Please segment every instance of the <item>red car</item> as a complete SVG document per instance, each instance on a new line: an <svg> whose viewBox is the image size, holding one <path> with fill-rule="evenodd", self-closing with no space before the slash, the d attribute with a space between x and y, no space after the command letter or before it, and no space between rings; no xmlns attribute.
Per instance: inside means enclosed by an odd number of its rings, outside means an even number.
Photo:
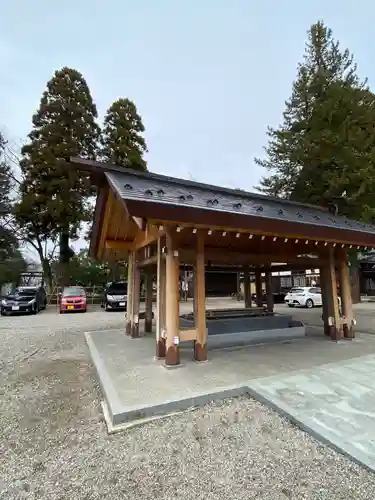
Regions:
<svg viewBox="0 0 375 500"><path fill-rule="evenodd" d="M60 301L59 305L60 309L60 314L67 312L72 312L76 311L87 312L87 301L86 294L84 289L80 287L73 287L65 287L60 297Z"/></svg>

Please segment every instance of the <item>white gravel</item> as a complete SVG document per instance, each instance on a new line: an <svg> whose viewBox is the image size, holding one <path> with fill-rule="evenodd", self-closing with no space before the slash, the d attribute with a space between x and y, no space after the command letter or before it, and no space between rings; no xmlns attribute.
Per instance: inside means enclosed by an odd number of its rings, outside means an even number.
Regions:
<svg viewBox="0 0 375 500"><path fill-rule="evenodd" d="M100 397L83 337L84 330L117 328L124 322L122 313L106 314L101 311L84 315L60 316L47 312L34 317L0 318L0 499L19 499L67 500L158 499L236 499L314 499L373 500L375 496L375 476L310 437L273 412L251 399L226 400L222 405L209 405L199 410L131 429L125 433L107 436L99 405Z"/></svg>

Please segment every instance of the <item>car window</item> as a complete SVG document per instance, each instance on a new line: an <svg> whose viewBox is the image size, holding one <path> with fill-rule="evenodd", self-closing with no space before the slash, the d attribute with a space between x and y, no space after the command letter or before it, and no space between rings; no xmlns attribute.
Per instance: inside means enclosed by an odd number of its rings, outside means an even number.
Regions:
<svg viewBox="0 0 375 500"><path fill-rule="evenodd" d="M37 289L35 288L24 288L20 287L15 289L10 293L13 294L22 296L31 295L35 295L37 291Z"/></svg>
<svg viewBox="0 0 375 500"><path fill-rule="evenodd" d="M82 288L74 287L68 287L63 290L63 295L64 297L81 296L85 296L85 292Z"/></svg>
<svg viewBox="0 0 375 500"><path fill-rule="evenodd" d="M109 294L126 294L127 292L127 284L125 283L115 283L113 284L112 284L108 287L107 292Z"/></svg>
<svg viewBox="0 0 375 500"><path fill-rule="evenodd" d="M291 293L303 293L304 291L304 289L302 288L292 288L290 292Z"/></svg>
<svg viewBox="0 0 375 500"><path fill-rule="evenodd" d="M319 294L321 293L321 289L319 288L311 288L309 291L309 293L315 294Z"/></svg>

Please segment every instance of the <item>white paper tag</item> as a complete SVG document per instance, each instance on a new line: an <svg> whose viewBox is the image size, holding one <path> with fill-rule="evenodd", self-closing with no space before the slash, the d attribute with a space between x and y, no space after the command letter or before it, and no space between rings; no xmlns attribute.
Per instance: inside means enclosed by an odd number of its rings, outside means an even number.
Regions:
<svg viewBox="0 0 375 500"><path fill-rule="evenodd" d="M179 338L180 337L176 336L174 338L174 345L179 345L179 341L180 343L179 339Z"/></svg>
<svg viewBox="0 0 375 500"><path fill-rule="evenodd" d="M139 316L138 315L134 315L134 323L137 323L135 324L139 323Z"/></svg>
<svg viewBox="0 0 375 500"><path fill-rule="evenodd" d="M164 327L161 331L161 336L164 340L166 337L166 330Z"/></svg>

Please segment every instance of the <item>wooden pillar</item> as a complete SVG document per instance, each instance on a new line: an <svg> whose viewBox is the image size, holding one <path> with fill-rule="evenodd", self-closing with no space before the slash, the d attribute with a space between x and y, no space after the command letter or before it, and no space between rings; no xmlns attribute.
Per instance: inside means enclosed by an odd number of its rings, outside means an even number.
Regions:
<svg viewBox="0 0 375 500"><path fill-rule="evenodd" d="M329 311L330 307L329 304L330 300L329 285L329 279L328 270L325 266L320 269L320 283L322 295L322 318L324 326L324 333L326 336L330 336L330 331L328 319L329 317Z"/></svg>
<svg viewBox="0 0 375 500"><path fill-rule="evenodd" d="M166 245L167 249L166 262L166 353L165 364L171 366L180 364L179 341L179 330L180 328L179 319L179 259L178 250L176 246L176 235L171 228L166 231Z"/></svg>
<svg viewBox="0 0 375 500"><path fill-rule="evenodd" d="M128 256L128 272L127 295L127 304L126 313L125 330L127 335L131 334L132 317L133 311L134 284L134 253L130 252Z"/></svg>
<svg viewBox="0 0 375 500"><path fill-rule="evenodd" d="M251 300L250 281L249 268L248 266L244 266L244 271L243 269L244 275L244 300L245 308L251 308Z"/></svg>
<svg viewBox="0 0 375 500"><path fill-rule="evenodd" d="M134 338L138 338L140 336L139 331L139 319L140 297L140 269L136 260L136 257L134 253L133 270L134 275L133 280L133 288L132 311L132 317L130 337Z"/></svg>
<svg viewBox="0 0 375 500"><path fill-rule="evenodd" d="M193 265L193 309L194 321L196 325L197 319L197 277L196 279L197 273L197 266L195 265Z"/></svg>
<svg viewBox="0 0 375 500"><path fill-rule="evenodd" d="M338 299L337 290L337 286L335 264L335 258L334 249L330 247L329 252L329 262L327 270L327 279L328 283L327 287L328 307L328 322L331 340L336 341L341 340L340 323L340 316Z"/></svg>
<svg viewBox="0 0 375 500"><path fill-rule="evenodd" d="M347 252L343 251L340 259L339 266L340 286L341 304L343 319L343 334L345 339L351 339L355 337L354 327L354 321L352 303L351 289L350 282L350 275L348 263L348 259Z"/></svg>
<svg viewBox="0 0 375 500"><path fill-rule="evenodd" d="M265 276L266 288L266 295L267 311L271 313L275 312L274 311L274 302L272 284L272 273L270 270L266 270Z"/></svg>
<svg viewBox="0 0 375 500"><path fill-rule="evenodd" d="M159 237L157 245L157 302L156 325L156 358L159 359L165 358L166 346L165 336L166 328L166 312L165 308L166 304L166 262L161 250L161 240Z"/></svg>
<svg viewBox="0 0 375 500"><path fill-rule="evenodd" d="M197 233L196 266L196 321L195 325L197 333L197 338L194 344L194 359L197 361L207 361L207 333L206 320L205 297L205 270L204 247L204 235L201 231Z"/></svg>
<svg viewBox="0 0 375 500"><path fill-rule="evenodd" d="M145 333L150 333L152 330L152 310L153 288L153 275L151 269L146 269L145 290L145 325L144 329Z"/></svg>
<svg viewBox="0 0 375 500"><path fill-rule="evenodd" d="M255 275L256 295L256 303L258 307L262 307L263 305L263 299L262 284L262 280L261 271L259 267L256 267L255 271Z"/></svg>
<svg viewBox="0 0 375 500"><path fill-rule="evenodd" d="M241 289L240 278L240 274L241 273L237 272L237 277L236 275L237 283L237 288L236 297L237 301L240 301L241 297Z"/></svg>

